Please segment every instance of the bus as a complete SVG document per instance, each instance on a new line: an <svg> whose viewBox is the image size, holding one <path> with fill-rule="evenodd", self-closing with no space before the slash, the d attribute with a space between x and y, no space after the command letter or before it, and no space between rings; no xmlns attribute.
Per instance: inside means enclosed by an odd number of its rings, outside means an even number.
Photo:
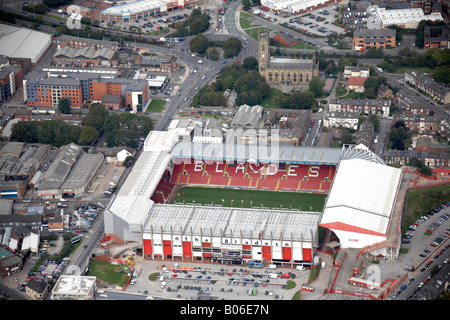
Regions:
<svg viewBox="0 0 450 320"><path fill-rule="evenodd" d="M72 238L71 239L71 243L74 244L80 241L81 237L79 234L78 236L76 236Z"/></svg>

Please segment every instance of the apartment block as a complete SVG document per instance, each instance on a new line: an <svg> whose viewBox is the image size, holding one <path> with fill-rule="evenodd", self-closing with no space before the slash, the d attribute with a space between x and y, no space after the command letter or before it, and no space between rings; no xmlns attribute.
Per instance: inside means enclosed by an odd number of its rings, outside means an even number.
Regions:
<svg viewBox="0 0 450 320"><path fill-rule="evenodd" d="M104 95L116 95L120 96L119 101L123 101L123 105L119 109L123 109L135 113L144 111L150 101L148 84L146 80L123 78L115 78L110 75L103 76L101 73L78 73L74 72L66 73L54 73L49 75L45 72L31 72L24 81L24 98L28 106L33 106L47 108L57 108L60 98L69 98L71 102L71 108L80 109L84 101L88 100L102 102Z"/></svg>
<svg viewBox="0 0 450 320"><path fill-rule="evenodd" d="M371 48L384 48L382 49L391 48L395 48L396 44L396 30L390 29L358 29L354 31L353 42L355 51L362 51L367 50Z"/></svg>

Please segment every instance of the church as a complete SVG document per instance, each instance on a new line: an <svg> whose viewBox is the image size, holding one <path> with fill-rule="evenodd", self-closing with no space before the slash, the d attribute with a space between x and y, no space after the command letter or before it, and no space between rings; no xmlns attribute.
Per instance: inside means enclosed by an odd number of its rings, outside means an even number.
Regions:
<svg viewBox="0 0 450 320"><path fill-rule="evenodd" d="M277 88L283 91L300 90L308 89L308 85L310 80L315 77L319 77L319 68L318 63L313 60L315 59L297 59L286 57L270 57L269 39L270 37L269 33L260 32L258 39L258 50L259 70L260 74L264 77L266 82L272 87Z"/></svg>

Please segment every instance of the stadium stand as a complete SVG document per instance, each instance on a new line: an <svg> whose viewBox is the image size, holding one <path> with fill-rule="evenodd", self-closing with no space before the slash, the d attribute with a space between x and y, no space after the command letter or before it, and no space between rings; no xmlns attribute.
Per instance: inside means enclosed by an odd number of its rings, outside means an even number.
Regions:
<svg viewBox="0 0 450 320"><path fill-rule="evenodd" d="M335 165L315 165L295 164L263 165L255 163L206 163L200 160L188 159L181 163L173 164L171 183L182 185L187 184L219 186L251 188L275 190L296 191L302 191L306 190L317 191L329 191L336 169Z"/></svg>

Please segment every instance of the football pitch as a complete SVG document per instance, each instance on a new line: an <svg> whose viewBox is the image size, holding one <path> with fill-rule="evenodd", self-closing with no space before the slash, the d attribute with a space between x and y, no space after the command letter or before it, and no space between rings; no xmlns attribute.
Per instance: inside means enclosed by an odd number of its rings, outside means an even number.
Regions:
<svg viewBox="0 0 450 320"><path fill-rule="evenodd" d="M244 190L227 188L187 187L182 187L178 192L174 199L174 203L193 203L205 205L222 205L226 207L248 208L253 207L275 208L290 209L295 209L305 211L322 212L327 194L303 193L255 190Z"/></svg>

